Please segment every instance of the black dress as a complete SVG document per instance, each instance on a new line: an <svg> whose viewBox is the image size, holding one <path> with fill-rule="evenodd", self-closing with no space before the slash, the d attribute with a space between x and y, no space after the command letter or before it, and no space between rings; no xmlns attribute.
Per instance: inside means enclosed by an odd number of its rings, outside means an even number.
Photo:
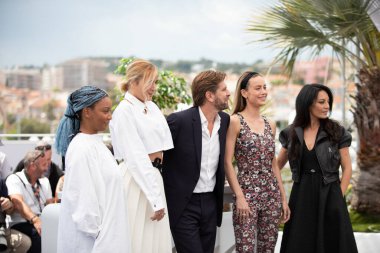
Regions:
<svg viewBox="0 0 380 253"><path fill-rule="evenodd" d="M339 180L328 184L323 183L321 171L319 167L315 149L308 150L304 141L301 164L301 178L299 183L294 183L290 194L289 205L291 212L290 220L285 224L280 253L358 253L346 204L342 195Z"/></svg>

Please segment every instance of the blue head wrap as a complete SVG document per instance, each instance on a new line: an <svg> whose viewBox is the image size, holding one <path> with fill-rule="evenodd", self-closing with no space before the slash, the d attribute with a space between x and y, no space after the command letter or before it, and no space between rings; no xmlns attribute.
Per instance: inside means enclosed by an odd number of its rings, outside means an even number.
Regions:
<svg viewBox="0 0 380 253"><path fill-rule="evenodd" d="M59 124L56 134L55 145L57 153L65 156L68 146L73 137L79 132L80 124L79 112L84 108L89 107L95 103L108 95L105 91L99 88L92 86L84 86L70 94L67 100L67 107L64 115Z"/></svg>

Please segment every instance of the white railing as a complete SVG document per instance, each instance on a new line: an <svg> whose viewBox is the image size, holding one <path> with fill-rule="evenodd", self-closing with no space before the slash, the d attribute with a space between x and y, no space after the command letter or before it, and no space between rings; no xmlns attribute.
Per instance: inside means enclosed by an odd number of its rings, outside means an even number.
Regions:
<svg viewBox="0 0 380 253"><path fill-rule="evenodd" d="M9 164L14 168L18 163L24 156L28 151L34 149L37 142L42 140L47 142L53 146L53 150L52 161L61 167L61 157L56 153L54 148L55 134L0 134L0 139L4 145L0 147L0 151L6 154ZM103 136L103 141L110 142L110 133L98 134Z"/></svg>

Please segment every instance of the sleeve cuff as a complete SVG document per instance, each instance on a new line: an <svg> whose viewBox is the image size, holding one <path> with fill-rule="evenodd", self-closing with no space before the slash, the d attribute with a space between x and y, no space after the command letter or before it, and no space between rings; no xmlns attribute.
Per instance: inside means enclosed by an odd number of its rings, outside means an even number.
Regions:
<svg viewBox="0 0 380 253"><path fill-rule="evenodd" d="M153 211L157 211L162 209L165 208L164 202L163 202L161 198L156 198L151 204Z"/></svg>

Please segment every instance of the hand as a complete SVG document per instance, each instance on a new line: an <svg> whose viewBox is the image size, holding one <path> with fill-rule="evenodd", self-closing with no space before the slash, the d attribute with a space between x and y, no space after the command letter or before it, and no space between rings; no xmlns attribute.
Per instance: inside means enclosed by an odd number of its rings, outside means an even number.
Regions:
<svg viewBox="0 0 380 253"><path fill-rule="evenodd" d="M249 206L244 196L240 197L237 197L236 200L236 211L239 221L242 223L248 220L248 218L252 217L253 216L253 212L251 211Z"/></svg>
<svg viewBox="0 0 380 253"><path fill-rule="evenodd" d="M12 203L9 199L4 197L0 197L1 209L2 211L6 211L13 208L13 204Z"/></svg>
<svg viewBox="0 0 380 253"><path fill-rule="evenodd" d="M283 200L282 203L282 208L281 223L285 223L290 219L290 215L291 213L290 209L286 200Z"/></svg>
<svg viewBox="0 0 380 253"><path fill-rule="evenodd" d="M39 217L36 217L34 220L33 225L36 229L39 235L41 235L41 221Z"/></svg>
<svg viewBox="0 0 380 253"><path fill-rule="evenodd" d="M151 218L152 221L156 220L159 221L165 216L165 210L164 208L159 210L158 210L154 212L153 216Z"/></svg>

